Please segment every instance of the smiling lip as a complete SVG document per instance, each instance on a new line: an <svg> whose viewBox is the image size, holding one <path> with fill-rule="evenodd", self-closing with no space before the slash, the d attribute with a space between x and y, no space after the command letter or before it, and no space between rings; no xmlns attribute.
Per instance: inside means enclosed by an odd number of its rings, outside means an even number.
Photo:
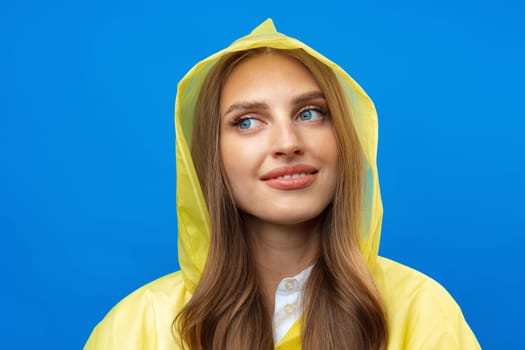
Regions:
<svg viewBox="0 0 525 350"><path fill-rule="evenodd" d="M281 167L270 171L264 174L260 179L264 181L270 187L281 190L292 190L305 188L311 185L316 179L318 171L315 167L303 164L299 164L297 165Z"/></svg>

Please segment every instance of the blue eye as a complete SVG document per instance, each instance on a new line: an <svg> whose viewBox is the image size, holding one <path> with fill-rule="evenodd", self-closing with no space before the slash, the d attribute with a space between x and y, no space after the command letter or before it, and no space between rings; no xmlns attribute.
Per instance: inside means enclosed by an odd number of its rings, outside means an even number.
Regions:
<svg viewBox="0 0 525 350"><path fill-rule="evenodd" d="M239 119L236 123L237 127L242 130L247 130L252 129L258 125L261 122L255 118L241 118L243 119Z"/></svg>
<svg viewBox="0 0 525 350"><path fill-rule="evenodd" d="M299 114L299 118L302 120L311 120L313 114L311 110L307 110L303 111Z"/></svg>
<svg viewBox="0 0 525 350"><path fill-rule="evenodd" d="M305 109L299 112L298 117L301 121L309 121L321 119L324 115L325 114L321 111L316 109L311 108L309 109Z"/></svg>
<svg viewBox="0 0 525 350"><path fill-rule="evenodd" d="M239 128L242 129L249 129L252 123L252 120L250 119L244 119L239 122Z"/></svg>

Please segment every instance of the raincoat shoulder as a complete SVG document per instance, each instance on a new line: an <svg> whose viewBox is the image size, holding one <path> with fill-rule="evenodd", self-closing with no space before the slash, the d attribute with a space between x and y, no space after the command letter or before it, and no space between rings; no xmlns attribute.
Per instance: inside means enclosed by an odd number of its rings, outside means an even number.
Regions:
<svg viewBox="0 0 525 350"><path fill-rule="evenodd" d="M83 350L122 349L134 350L145 349L168 349L175 350L180 349L180 338L172 332L172 324L175 318L187 301L187 292L180 272L176 272L160 278L136 290L117 304L94 329L85 345Z"/></svg>
<svg viewBox="0 0 525 350"><path fill-rule="evenodd" d="M383 257L378 257L376 268L372 271L387 311L389 339L387 350L402 349L411 350L428 349L473 350L480 349L480 345L466 321L460 308L454 299L439 283L427 276L413 269Z"/></svg>

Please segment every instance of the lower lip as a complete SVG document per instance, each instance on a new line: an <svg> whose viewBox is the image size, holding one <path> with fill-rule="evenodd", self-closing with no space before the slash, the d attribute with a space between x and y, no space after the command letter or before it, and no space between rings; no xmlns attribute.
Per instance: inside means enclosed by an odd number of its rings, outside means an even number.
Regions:
<svg viewBox="0 0 525 350"><path fill-rule="evenodd" d="M296 178L277 178L266 180L265 179L265 183L269 186L276 189L283 190L293 190L302 189L307 187L311 185L315 180L317 173L311 174L304 176Z"/></svg>

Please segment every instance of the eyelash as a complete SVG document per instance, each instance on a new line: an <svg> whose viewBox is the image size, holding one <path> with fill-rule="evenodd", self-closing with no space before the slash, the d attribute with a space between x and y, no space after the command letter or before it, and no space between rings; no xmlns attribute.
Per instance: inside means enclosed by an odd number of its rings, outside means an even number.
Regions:
<svg viewBox="0 0 525 350"><path fill-rule="evenodd" d="M326 108L321 106L315 105L309 105L304 107L303 107L296 113L296 117L298 117L301 113L309 110L317 112L323 117L326 117L328 114L328 112Z"/></svg>
<svg viewBox="0 0 525 350"><path fill-rule="evenodd" d="M228 125L234 127L238 127L244 120L251 119L258 119L247 115L243 115L238 117L228 122Z"/></svg>

